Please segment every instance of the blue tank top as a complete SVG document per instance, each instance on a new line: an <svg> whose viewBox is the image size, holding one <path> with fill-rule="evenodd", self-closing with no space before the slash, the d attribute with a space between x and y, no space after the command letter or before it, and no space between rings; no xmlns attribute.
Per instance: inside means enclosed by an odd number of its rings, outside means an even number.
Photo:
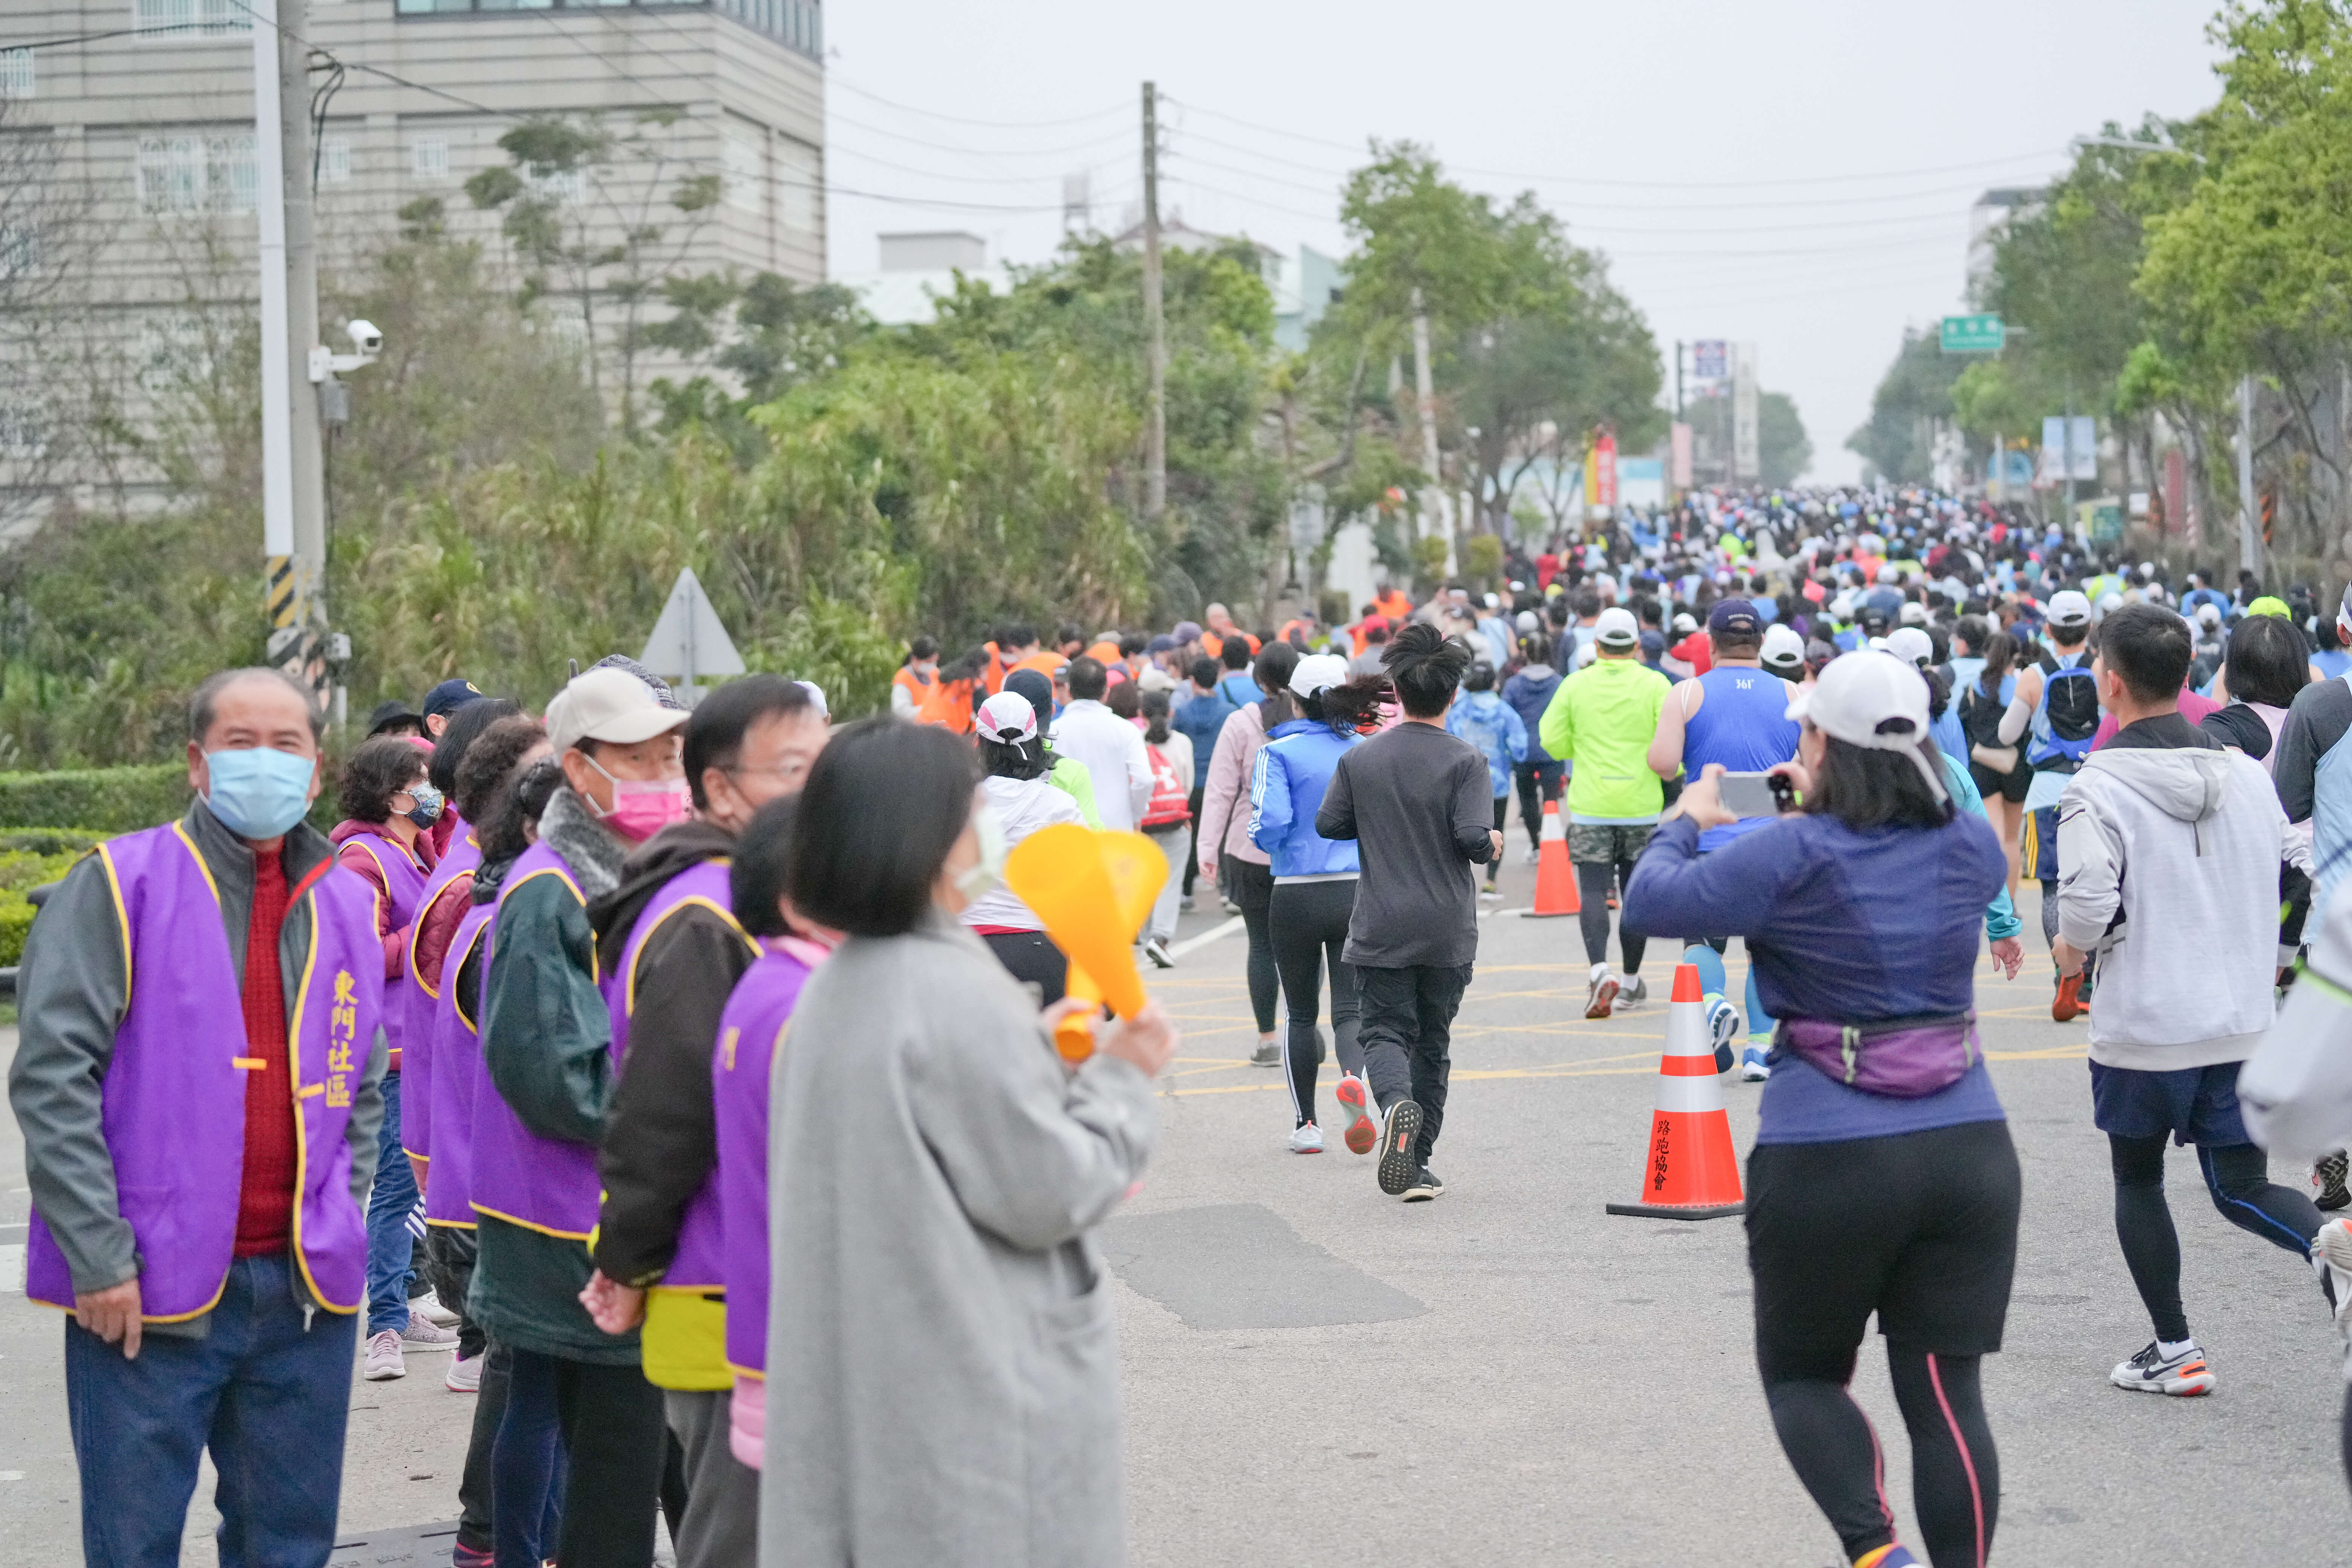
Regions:
<svg viewBox="0 0 2352 1568"><path fill-rule="evenodd" d="M1686 716L1684 760L1686 777L1696 779L1706 765L1719 763L1728 772L1759 772L1794 758L1801 732L1799 724L1784 716L1789 700L1784 681L1758 667L1717 667L1698 679L1705 696L1696 711ZM1771 819L1760 816L1705 831L1697 843L1701 853L1716 849Z"/></svg>

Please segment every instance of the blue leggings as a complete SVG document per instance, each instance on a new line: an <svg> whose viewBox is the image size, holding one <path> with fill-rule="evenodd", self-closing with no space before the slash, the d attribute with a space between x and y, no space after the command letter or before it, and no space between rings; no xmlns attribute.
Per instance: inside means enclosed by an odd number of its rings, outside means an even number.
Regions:
<svg viewBox="0 0 2352 1568"><path fill-rule="evenodd" d="M1703 994L1715 995L1726 994L1727 975L1722 955L1729 939L1701 938L1691 942L1683 952L1682 962L1694 964L1699 969ZM1748 1040L1759 1046L1769 1041L1774 1030L1774 1021L1763 1007L1756 978L1756 966L1750 957L1746 985Z"/></svg>

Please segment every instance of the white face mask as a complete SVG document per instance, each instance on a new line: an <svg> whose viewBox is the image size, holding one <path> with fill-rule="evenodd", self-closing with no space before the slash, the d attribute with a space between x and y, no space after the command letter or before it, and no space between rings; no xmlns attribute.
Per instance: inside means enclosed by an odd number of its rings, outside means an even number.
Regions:
<svg viewBox="0 0 2352 1568"><path fill-rule="evenodd" d="M980 852L979 860L958 875L954 887L969 901L973 901L1004 886L1003 875L1009 849L1000 816L992 804L982 801L973 811L972 824Z"/></svg>

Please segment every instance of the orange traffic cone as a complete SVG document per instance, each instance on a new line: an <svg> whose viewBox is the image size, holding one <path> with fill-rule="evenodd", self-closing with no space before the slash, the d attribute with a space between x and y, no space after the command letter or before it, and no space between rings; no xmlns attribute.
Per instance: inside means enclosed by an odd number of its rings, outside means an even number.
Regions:
<svg viewBox="0 0 2352 1568"><path fill-rule="evenodd" d="M1528 918L1546 918L1578 914L1581 910L1575 874L1569 855L1564 820L1559 801L1546 801L1540 834L1538 878L1533 907L1522 913Z"/></svg>
<svg viewBox="0 0 2352 1568"><path fill-rule="evenodd" d="M1607 1214L1692 1220L1741 1214L1744 1208L1742 1187L1713 1049L1705 1023L1701 983L1695 964L1677 965L1669 1008L1644 1177L1643 1203L1605 1205Z"/></svg>

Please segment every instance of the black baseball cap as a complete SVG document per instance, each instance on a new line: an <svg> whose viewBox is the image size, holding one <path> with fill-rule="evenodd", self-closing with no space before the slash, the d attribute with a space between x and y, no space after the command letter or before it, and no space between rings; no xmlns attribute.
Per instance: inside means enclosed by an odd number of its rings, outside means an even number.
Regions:
<svg viewBox="0 0 2352 1568"><path fill-rule="evenodd" d="M427 695L423 704L422 714L428 718L451 712L485 695L471 681L462 679L453 679L438 683Z"/></svg>
<svg viewBox="0 0 2352 1568"><path fill-rule="evenodd" d="M1720 599L1712 608L1707 620L1707 629L1711 637L1729 637L1740 638L1761 638L1764 626L1751 601L1738 598Z"/></svg>
<svg viewBox="0 0 2352 1568"><path fill-rule="evenodd" d="M422 729L423 716L410 708L403 700L394 699L380 704L370 716L368 734L371 738L382 733L389 727L401 722L412 723Z"/></svg>

